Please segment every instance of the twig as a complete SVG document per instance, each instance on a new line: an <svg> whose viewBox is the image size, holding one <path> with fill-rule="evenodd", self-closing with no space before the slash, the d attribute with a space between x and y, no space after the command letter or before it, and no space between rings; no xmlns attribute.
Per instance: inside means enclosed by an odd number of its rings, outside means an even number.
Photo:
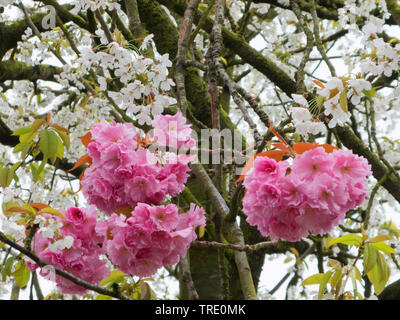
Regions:
<svg viewBox="0 0 400 320"><path fill-rule="evenodd" d="M336 72L334 67L327 56L322 44L319 32L319 21L317 13L315 4L315 0L310 1L312 5L311 12L313 21L314 29L314 34L317 48L321 55L323 60L324 60L328 67L332 76L336 78Z"/></svg>
<svg viewBox="0 0 400 320"><path fill-rule="evenodd" d="M228 243L222 243L214 241L199 241L197 240L192 242L191 246L195 247L204 248L215 248L220 249L218 248L237 250L235 251L240 251L251 252L267 248L272 247L276 245L276 242L270 241L262 242L250 245L240 245Z"/></svg>
<svg viewBox="0 0 400 320"><path fill-rule="evenodd" d="M122 300L135 300L131 298L120 293L115 292L102 287L97 286L78 278L75 276L67 272L56 267L52 266L56 274L82 287L87 289L92 290L98 293L116 298ZM25 255L35 262L39 267L44 267L49 265L33 253L21 246L15 242L9 239L0 231L0 241L5 243L12 247Z"/></svg>
<svg viewBox="0 0 400 320"><path fill-rule="evenodd" d="M111 33L99 10L97 9L95 12L96 17L98 21L99 21L102 28L109 43L111 43L114 41L112 37Z"/></svg>
<svg viewBox="0 0 400 320"><path fill-rule="evenodd" d="M305 51L301 61L298 68L296 75L296 92L300 94L305 91L304 78L304 69L308 60L314 44L313 35L311 31L308 27L305 22L300 8L296 0L290 0L290 2L292 9L300 23L302 29L306 36L307 42Z"/></svg>

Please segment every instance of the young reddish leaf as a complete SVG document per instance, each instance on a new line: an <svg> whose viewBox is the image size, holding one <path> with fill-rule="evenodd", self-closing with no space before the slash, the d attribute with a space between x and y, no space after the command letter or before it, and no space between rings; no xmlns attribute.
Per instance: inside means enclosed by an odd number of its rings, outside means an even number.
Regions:
<svg viewBox="0 0 400 320"><path fill-rule="evenodd" d="M373 243L378 242L387 241L385 240L390 240L393 238L387 235L379 235L377 236L376 236L370 239L369 242Z"/></svg>
<svg viewBox="0 0 400 320"><path fill-rule="evenodd" d="M29 203L29 205L38 211L39 211L47 207L49 207L49 205L41 203Z"/></svg>
<svg viewBox="0 0 400 320"><path fill-rule="evenodd" d="M57 124L50 124L51 127L55 128L55 129L66 133L70 133L70 131L68 129Z"/></svg>
<svg viewBox="0 0 400 320"><path fill-rule="evenodd" d="M271 145L280 150L284 151L288 153L290 153L290 146L286 144L280 143L272 143Z"/></svg>
<svg viewBox="0 0 400 320"><path fill-rule="evenodd" d="M15 205L11 206L5 210L2 211L5 213L21 213L32 214L36 211L33 208L27 205Z"/></svg>
<svg viewBox="0 0 400 320"><path fill-rule="evenodd" d="M298 252L296 248L292 247L290 247L289 250L294 254L296 254L294 255L298 258L300 258L299 252Z"/></svg>
<svg viewBox="0 0 400 320"><path fill-rule="evenodd" d="M321 88L323 88L324 90L325 87L323 83L321 81L317 80L313 80L311 81L315 83L313 84L315 84Z"/></svg>
<svg viewBox="0 0 400 320"><path fill-rule="evenodd" d="M41 210L40 210L39 214L47 213L50 214L60 217L64 219L65 219L65 215L60 211L49 206L47 207L46 207Z"/></svg>
<svg viewBox="0 0 400 320"><path fill-rule="evenodd" d="M74 170L78 167L82 165L87 163L91 164L91 159L89 155L87 154L84 155L78 159L76 163L72 168L68 170L69 172Z"/></svg>
<svg viewBox="0 0 400 320"><path fill-rule="evenodd" d="M323 144L319 146L322 146L325 150L325 152L330 153L334 151L334 150L338 150L340 149L336 147L328 144Z"/></svg>
<svg viewBox="0 0 400 320"><path fill-rule="evenodd" d="M323 147L325 150L325 152L330 153L337 149L339 149L338 148L328 144L325 144L311 143L300 142L293 145L293 149L295 150L296 154L301 154L309 150L314 149L319 147Z"/></svg>
<svg viewBox="0 0 400 320"><path fill-rule="evenodd" d="M40 118L39 119L35 119L31 126L30 126L34 132L35 131L38 130L46 121L44 119Z"/></svg>
<svg viewBox="0 0 400 320"><path fill-rule="evenodd" d="M271 121L269 121L269 128L272 133L280 140L283 144L288 145L287 143L278 132L275 131L277 130L275 130Z"/></svg>
<svg viewBox="0 0 400 320"><path fill-rule="evenodd" d="M301 154L309 150L317 148L320 145L316 143L310 143L300 142L293 145L293 149L295 150L296 154Z"/></svg>
<svg viewBox="0 0 400 320"><path fill-rule="evenodd" d="M92 138L91 132L89 132L83 136L79 137L79 139L81 139L83 145L87 147L89 143L93 141Z"/></svg>

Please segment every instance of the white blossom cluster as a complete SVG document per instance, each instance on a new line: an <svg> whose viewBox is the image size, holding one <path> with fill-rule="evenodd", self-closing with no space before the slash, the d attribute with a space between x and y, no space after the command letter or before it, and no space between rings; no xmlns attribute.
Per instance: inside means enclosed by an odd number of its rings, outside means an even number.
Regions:
<svg viewBox="0 0 400 320"><path fill-rule="evenodd" d="M361 98L365 97L365 92L372 89L371 83L363 78L349 79L333 77L325 84L323 88L319 90L319 94L323 99L324 115L333 117L329 121L328 125L331 129L338 125L343 126L350 118L349 111L345 109L340 105L347 105L347 99L354 105L358 105L361 101ZM292 107L291 110L292 119L297 133L307 138L309 134L325 133L325 128L322 122L321 122L310 114L310 105L303 95L292 94L292 99L301 107ZM342 96L346 101L340 101ZM345 95L341 94L345 91Z"/></svg>
<svg viewBox="0 0 400 320"><path fill-rule="evenodd" d="M71 4L75 6L74 7L70 12L74 14L78 14L81 11L86 11L90 8L93 12L96 10L101 8L102 9L119 10L120 8L120 4L115 0L73 0Z"/></svg>
<svg viewBox="0 0 400 320"><path fill-rule="evenodd" d="M14 56L17 60L25 63L31 66L40 64L54 57L54 54L48 49L52 48L57 47L60 54L66 47L62 45L62 31L59 29L55 29L41 33L41 40L35 35L30 27L24 30L24 33L21 37L21 41L17 41L18 53Z"/></svg>
<svg viewBox="0 0 400 320"><path fill-rule="evenodd" d="M371 41L366 42L372 47L371 52L365 59L361 60L360 65L362 72L367 73L378 76L383 75L390 77L393 73L399 69L400 57L400 43L393 46L389 43L384 42L383 38L378 38Z"/></svg>
<svg viewBox="0 0 400 320"><path fill-rule="evenodd" d="M7 218L2 214L0 215L1 229L1 230L4 234L12 237L15 241L16 242L21 244L25 238L26 237L25 233L25 229L24 225L19 225L18 222L22 217L21 215L17 214Z"/></svg>
<svg viewBox="0 0 400 320"><path fill-rule="evenodd" d="M353 0L345 0L343 7L338 9L339 20L339 24L341 27L345 27L349 24L349 29L358 29L356 22L358 18L363 17L369 18L371 11L378 10L383 13L382 19L387 19L390 15L387 9L386 0L380 0L379 1L373 0L365 0L361 1Z"/></svg>
<svg viewBox="0 0 400 320"><path fill-rule="evenodd" d="M292 120L296 130L296 134L297 133L307 139L309 134L317 135L319 133L325 133L326 129L323 123L313 117L310 112L308 106L308 102L305 97L301 95L293 94L292 97L294 101L300 105L300 107L292 107L291 110Z"/></svg>
<svg viewBox="0 0 400 320"><path fill-rule="evenodd" d="M122 110L126 110L127 115L138 121L140 125L146 124L150 124L153 116L161 114L163 110L171 105L176 104L177 100L164 93L171 89L175 84L168 76L168 68L173 66L168 54L161 55L154 49L154 59L145 56L122 46L115 41L107 45L109 49L105 51L95 52L90 47L82 48L78 62L83 71L89 72L91 68L102 68L103 76L98 76L98 86L101 91L107 91L107 80L113 77L118 77L120 82L125 86L119 91L108 91L109 95ZM142 45L138 50L144 50L148 45L152 36L145 38Z"/></svg>
<svg viewBox="0 0 400 320"><path fill-rule="evenodd" d="M328 116L332 114L332 118L327 125L331 128L335 127L336 125L343 126L346 121L349 121L350 115L348 111L343 109L340 104L341 104L340 99L341 93L345 90L347 90L346 99L350 99L353 104L358 104L360 100L364 95L363 89L367 91L371 89L371 83L363 79L351 79L347 81L343 81L343 79L334 77L325 84L325 88L320 91L321 96L325 99L323 104L325 109L324 113Z"/></svg>

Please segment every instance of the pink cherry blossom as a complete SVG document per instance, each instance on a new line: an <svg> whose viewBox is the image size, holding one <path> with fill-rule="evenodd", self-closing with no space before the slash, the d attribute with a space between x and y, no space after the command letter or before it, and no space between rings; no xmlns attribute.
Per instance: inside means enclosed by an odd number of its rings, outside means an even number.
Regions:
<svg viewBox="0 0 400 320"><path fill-rule="evenodd" d="M106 266L106 260L100 258L101 254L106 253L102 247L103 236L96 231L97 219L97 210L93 207L85 208L68 207L65 213L65 219L57 217L57 220L63 225L60 229L60 234L55 235L51 238L47 238L43 236L41 230L38 230L33 239L32 246L34 253L45 262L50 265L66 271L92 284L99 285L101 281L108 276L109 270ZM58 288L65 294L85 294L88 290L58 275L50 275L46 269L41 269L40 273L50 279L55 279ZM72 245L61 249L52 250L52 244L68 237L72 237L73 241ZM29 263L28 266L32 271L37 268L36 264Z"/></svg>
<svg viewBox="0 0 400 320"><path fill-rule="evenodd" d="M351 151L336 150L328 154L321 146L307 151L295 157L291 168L287 161L277 161L264 157L257 157L254 162L254 167L245 178L243 183L247 191L243 199L243 211L247 216L247 221L250 225L257 226L262 236L269 236L273 239L280 238L289 241L298 241L309 234L325 234L344 221L346 211L361 205L367 194L367 178L371 173L370 166L364 158L354 155Z"/></svg>

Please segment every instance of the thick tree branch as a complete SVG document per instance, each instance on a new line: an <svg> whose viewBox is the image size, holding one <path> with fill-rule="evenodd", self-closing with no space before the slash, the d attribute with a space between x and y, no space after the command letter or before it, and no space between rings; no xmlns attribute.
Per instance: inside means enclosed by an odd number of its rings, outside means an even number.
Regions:
<svg viewBox="0 0 400 320"><path fill-rule="evenodd" d="M39 79L44 80L53 81L57 81L53 76L62 72L63 70L62 68L44 64L41 65L31 66L28 65L23 62L11 60L0 61L0 82L8 80L26 80L35 81Z"/></svg>
<svg viewBox="0 0 400 320"><path fill-rule="evenodd" d="M219 213L220 215L224 217L229 214L229 208L225 201L213 183L201 164L192 164L191 168L208 195L214 207ZM246 254L245 252L239 251L235 251L234 254L235 260L239 275L244 299L249 300L257 299L257 296L252 277L251 271ZM243 246L245 245L242 230L236 225L236 221L231 223L227 222L224 226L227 236L232 244Z"/></svg>

